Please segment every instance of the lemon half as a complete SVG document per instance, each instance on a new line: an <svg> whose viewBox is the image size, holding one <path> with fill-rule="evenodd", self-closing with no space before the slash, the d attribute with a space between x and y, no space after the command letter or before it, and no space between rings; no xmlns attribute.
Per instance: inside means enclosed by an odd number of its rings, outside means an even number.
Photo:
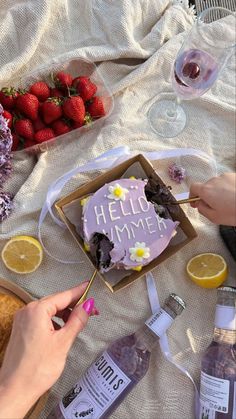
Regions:
<svg viewBox="0 0 236 419"><path fill-rule="evenodd" d="M8 241L5 245L1 253L2 259L6 267L10 270L19 274L26 274L34 272L38 268L42 261L43 255L43 250L41 245L38 240L30 236L15 236Z"/></svg>
<svg viewBox="0 0 236 419"><path fill-rule="evenodd" d="M191 259L189 261L186 268L188 274L191 279L198 285L204 288L215 288L221 285L225 280L227 278L228 270L226 262L222 256L218 254L210 253L204 253L195 256Z"/></svg>

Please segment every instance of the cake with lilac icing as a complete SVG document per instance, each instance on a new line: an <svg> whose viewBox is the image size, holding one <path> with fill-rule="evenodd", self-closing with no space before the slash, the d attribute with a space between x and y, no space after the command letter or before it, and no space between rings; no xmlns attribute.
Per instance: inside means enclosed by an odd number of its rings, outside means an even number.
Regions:
<svg viewBox="0 0 236 419"><path fill-rule="evenodd" d="M148 264L160 255L168 245L175 232L178 222L173 221L167 209L158 200L163 192L163 185L158 194L158 192L148 180L134 179L130 178L116 180L106 184L97 191L91 196L82 200L81 204L83 207L83 234L85 249L90 252L93 259L96 265L101 272L105 272L113 268L120 269L131 269L139 271L144 266ZM164 191L164 199L171 194L169 191ZM156 194L158 199L154 199Z"/></svg>

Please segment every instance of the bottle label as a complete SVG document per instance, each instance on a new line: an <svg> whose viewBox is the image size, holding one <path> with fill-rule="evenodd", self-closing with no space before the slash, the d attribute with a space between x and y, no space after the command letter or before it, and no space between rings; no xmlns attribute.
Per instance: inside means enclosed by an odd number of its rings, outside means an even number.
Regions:
<svg viewBox="0 0 236 419"><path fill-rule="evenodd" d="M215 419L215 412L219 412L224 414L228 414L229 398L229 394L230 384L229 380L214 377L207 374L201 371L200 399L200 413L199 418L206 417L211 419ZM205 415L208 413L208 416Z"/></svg>
<svg viewBox="0 0 236 419"><path fill-rule="evenodd" d="M232 416L233 418L235 417L236 419L236 380L234 383L234 389L233 404L233 409Z"/></svg>
<svg viewBox="0 0 236 419"><path fill-rule="evenodd" d="M102 416L129 384L131 381L113 361L107 352L104 352L89 368L84 375L70 391L70 392L66 394L60 403L60 409L65 419L78 419L82 418L89 419L98 419Z"/></svg>
<svg viewBox="0 0 236 419"><path fill-rule="evenodd" d="M215 327L222 329L231 330L236 330L236 307L218 305L216 306L215 321Z"/></svg>
<svg viewBox="0 0 236 419"><path fill-rule="evenodd" d="M160 308L160 311L156 313L148 319L145 323L157 336L161 337L170 326L173 322L173 318L164 310Z"/></svg>

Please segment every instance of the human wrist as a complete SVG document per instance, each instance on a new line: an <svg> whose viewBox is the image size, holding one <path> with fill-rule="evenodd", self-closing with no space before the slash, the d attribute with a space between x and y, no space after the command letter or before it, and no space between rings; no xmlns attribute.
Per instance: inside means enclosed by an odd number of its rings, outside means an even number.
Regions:
<svg viewBox="0 0 236 419"><path fill-rule="evenodd" d="M35 404L39 397L35 391L34 393L30 387L30 389L16 376L6 379L0 380L0 419L18 419L23 418L34 404Z"/></svg>

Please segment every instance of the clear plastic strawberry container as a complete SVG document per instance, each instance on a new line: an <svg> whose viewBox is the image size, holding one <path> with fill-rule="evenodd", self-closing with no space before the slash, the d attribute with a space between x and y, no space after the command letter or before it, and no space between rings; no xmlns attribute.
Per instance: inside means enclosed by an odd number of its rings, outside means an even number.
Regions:
<svg viewBox="0 0 236 419"><path fill-rule="evenodd" d="M68 137L76 141L83 132L92 129L100 124L103 124L104 120L109 116L113 108L113 98L111 93L100 73L98 69L94 63L86 59L78 57L73 57L73 58L66 60L56 58L46 65L40 67L34 71L19 79L12 80L7 84L16 88L28 89L34 82L41 80L45 81L52 87L51 73L55 73L61 71L67 72L71 74L73 78L80 76L84 76L88 77L96 84L97 88L96 96L101 97L103 102L105 112L105 116L95 120L88 124L72 130L68 133L58 136L52 139L25 149L14 151L13 154L15 157L21 153L29 153L35 154L43 152L54 146L59 141L64 141L64 139L68 141ZM1 88L6 86L6 84L2 83Z"/></svg>

